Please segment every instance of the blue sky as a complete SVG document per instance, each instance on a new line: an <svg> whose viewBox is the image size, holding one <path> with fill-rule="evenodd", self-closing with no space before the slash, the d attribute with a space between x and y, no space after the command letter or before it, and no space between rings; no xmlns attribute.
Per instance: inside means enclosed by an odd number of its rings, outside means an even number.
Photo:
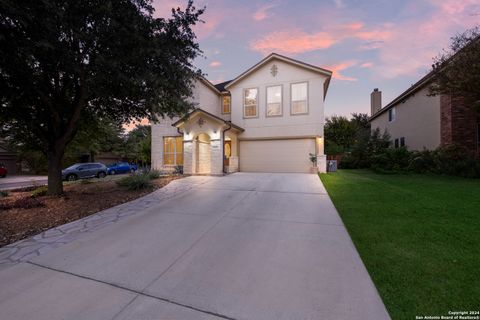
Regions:
<svg viewBox="0 0 480 320"><path fill-rule="evenodd" d="M264 1L198 0L193 3L198 7L206 6L206 11L202 18L206 22L195 27L200 46L205 56L195 62L213 83L232 79L271 52L275 52L335 71L326 101L326 115L349 115L353 112L370 112L370 92L377 87L383 92L383 105L388 103L429 71L433 57L448 47L450 37L480 23L480 0L412 0L398 1L376 0L367 1L351 0L294 1L280 0ZM172 7L185 7L187 0L153 0L157 16L167 17Z"/></svg>

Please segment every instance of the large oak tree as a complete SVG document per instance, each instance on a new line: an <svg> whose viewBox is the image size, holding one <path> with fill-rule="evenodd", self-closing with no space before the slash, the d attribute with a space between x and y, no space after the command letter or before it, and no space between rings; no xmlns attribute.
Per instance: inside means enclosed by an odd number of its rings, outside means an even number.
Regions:
<svg viewBox="0 0 480 320"><path fill-rule="evenodd" d="M433 70L435 78L435 81L430 88L431 94L444 94L460 96L466 99L468 103L474 106L480 116L480 26L478 26L452 37L450 46L448 50L444 50L441 54L434 58Z"/></svg>
<svg viewBox="0 0 480 320"><path fill-rule="evenodd" d="M171 116L184 114L192 107L187 98L191 95L193 78L201 72L192 65L193 59L201 54L192 26L199 22L203 9L197 10L190 0L184 10L174 9L169 19L153 17L154 10L150 0L0 0L0 128L21 142L37 146L46 154L48 161L48 187L50 195L63 193L61 177L61 162L68 144L75 136L80 124L86 119L97 119L108 118L123 123L144 118L156 120L158 116Z"/></svg>

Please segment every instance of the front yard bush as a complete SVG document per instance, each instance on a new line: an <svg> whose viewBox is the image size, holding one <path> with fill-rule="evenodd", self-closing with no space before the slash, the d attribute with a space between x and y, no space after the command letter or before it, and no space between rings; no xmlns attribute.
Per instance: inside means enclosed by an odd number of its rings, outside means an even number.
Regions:
<svg viewBox="0 0 480 320"><path fill-rule="evenodd" d="M390 148L386 149L382 152L373 156L371 160L371 168L375 171L381 173L400 172L404 172L408 170L410 163L412 155L413 154L403 147L394 149Z"/></svg>
<svg viewBox="0 0 480 320"><path fill-rule="evenodd" d="M157 179L159 178L161 174L160 171L156 170L151 170L146 173L146 174L149 178L151 180Z"/></svg>
<svg viewBox="0 0 480 320"><path fill-rule="evenodd" d="M379 142L383 141L383 137L379 139L378 132L370 137L371 141L364 144L364 150L353 151L342 159L340 163L340 168L347 169L360 169L369 168L378 173L395 173L402 172L431 173L464 177L469 178L480 178L480 161L474 159L465 148L459 146L453 145L438 148L432 151L427 150L419 151L408 151L405 147L393 148Z"/></svg>
<svg viewBox="0 0 480 320"><path fill-rule="evenodd" d="M116 182L118 185L126 188L133 191L138 190L148 189L153 187L153 184L151 182L152 179L148 172L143 174L133 175L132 175L121 179Z"/></svg>
<svg viewBox="0 0 480 320"><path fill-rule="evenodd" d="M35 198L47 195L48 191L48 187L46 186L42 186L35 189L31 192L31 197L34 198Z"/></svg>

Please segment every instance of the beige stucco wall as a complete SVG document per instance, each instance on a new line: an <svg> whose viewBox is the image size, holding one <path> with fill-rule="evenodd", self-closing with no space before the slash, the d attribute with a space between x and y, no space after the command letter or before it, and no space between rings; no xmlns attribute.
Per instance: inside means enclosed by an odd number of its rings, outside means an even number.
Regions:
<svg viewBox="0 0 480 320"><path fill-rule="evenodd" d="M245 129L244 133L240 135L240 139L244 139L284 137L306 137L323 136L324 116L323 90L326 77L317 73L290 64L276 59L274 59L229 88L232 98L232 122ZM308 82L308 114L304 115L291 115L290 108L290 84L299 82ZM283 108L283 115L276 117L266 117L266 86L282 85L283 89L282 100ZM259 88L259 109L257 118L244 118L243 113L243 90L246 88ZM278 69L278 73L275 77L271 73L271 68L274 63Z"/></svg>
<svg viewBox="0 0 480 320"><path fill-rule="evenodd" d="M152 168L159 170L173 170L174 166L163 166L163 136L180 136L176 128L170 125L179 119L177 118L172 119L166 118L156 124L152 124ZM226 115L221 115L220 102L220 96L201 81L196 81L193 91L192 101L196 104L196 106L206 111L222 118L226 119ZM184 137L184 141L189 139ZM190 161L187 165L191 166Z"/></svg>
<svg viewBox="0 0 480 320"><path fill-rule="evenodd" d="M372 130L379 127L382 132L386 129L391 137L392 141L398 138L405 137L406 146L411 150L434 149L440 145L440 123L441 119L440 100L440 96L428 96L428 88L423 88L402 102L396 105L396 121L388 122L388 112L385 112L371 121Z"/></svg>
<svg viewBox="0 0 480 320"><path fill-rule="evenodd" d="M271 139L317 137L323 137L324 117L324 83L327 77L315 72L275 59L261 67L237 83L229 89L232 96L231 115L222 115L221 110L221 96L201 81L196 81L192 99L197 107L226 120L231 120L235 124L246 130L238 136L238 140ZM192 173L196 172L196 146L193 140L192 132L209 134L212 140L211 145L212 173L221 173L223 160L221 152L223 143L219 128L208 123L202 128L184 128L184 173ZM154 169L164 170L169 168L163 166L163 136L178 136L178 131L171 125L175 120L164 119L160 123L152 125L152 165ZM308 82L308 114L300 115L292 115L290 111L290 84L300 82ZM266 117L266 87L272 85L282 85L282 116L274 117ZM255 87L259 89L258 118L243 118L243 89ZM232 167L238 167L238 144L234 136L235 142L232 146ZM323 156L323 138L317 148L318 155ZM274 63L277 67L279 73L273 77L270 69ZM323 161L319 166L323 172ZM195 126L195 121L190 121L191 125Z"/></svg>

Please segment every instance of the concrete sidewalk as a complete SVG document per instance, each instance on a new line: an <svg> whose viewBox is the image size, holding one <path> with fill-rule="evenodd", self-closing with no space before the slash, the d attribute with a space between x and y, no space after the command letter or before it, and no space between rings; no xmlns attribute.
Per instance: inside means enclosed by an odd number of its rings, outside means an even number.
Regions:
<svg viewBox="0 0 480 320"><path fill-rule="evenodd" d="M98 224L79 221L68 226L73 232L58 233L56 241L48 242L49 236L39 236L36 243L26 241L24 247L37 246L35 253L18 260L10 256L11 264L0 271L0 309L5 319L227 319L390 319L385 308L337 213L317 176L306 174L268 174L238 173L224 177L191 177L175 181L159 191L168 196L163 197L153 194L142 200L122 205L120 213L110 208L112 219L107 213L100 216ZM7 251L0 249L0 258L8 255ZM42 238L48 243L42 247Z"/></svg>

